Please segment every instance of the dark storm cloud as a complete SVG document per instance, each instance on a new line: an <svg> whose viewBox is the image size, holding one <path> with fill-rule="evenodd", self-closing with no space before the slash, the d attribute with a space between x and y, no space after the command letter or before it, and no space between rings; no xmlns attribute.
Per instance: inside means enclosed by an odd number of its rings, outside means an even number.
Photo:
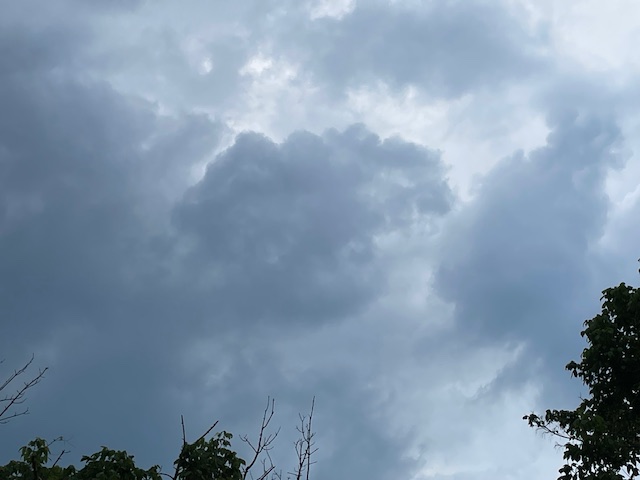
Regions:
<svg viewBox="0 0 640 480"><path fill-rule="evenodd" d="M375 235L405 226L418 217L443 214L449 209L452 195L443 178L442 166L437 154L398 139L381 140L362 126L354 126L342 133L330 130L322 137L303 132L293 134L279 146L261 135L251 133L240 135L235 144L210 165L203 180L188 193L175 212L176 226L195 240L193 268L209 278L205 285L216 297L217 309L228 316L231 312L247 321L269 318L293 321L337 317L351 313L365 305L385 284L384 272L376 269L374 259L376 255Z"/></svg>
<svg viewBox="0 0 640 480"><path fill-rule="evenodd" d="M504 6L482 2L433 2L416 8L370 2L359 2L353 12L339 19L325 18L305 22L290 28L288 37L282 40L292 46L282 46L285 50L290 49L303 66L341 95L345 88L383 81L397 88L410 84L419 86L436 95L457 96L478 88L498 88L507 81L525 77L545 69L545 62L540 52L545 44L544 31L529 32L521 16L512 15Z"/></svg>
<svg viewBox="0 0 640 480"><path fill-rule="evenodd" d="M253 332L238 329L232 337L218 338L210 343L209 367L202 369L202 377L194 381L188 405L190 430L194 436L212 419L219 418L221 427L238 434L255 435L261 413L268 395L276 400L276 413L272 427L281 428L272 456L275 463L286 472L294 466L295 455L292 445L297 436L298 414L308 413L312 397L316 399L314 421L318 451L312 477L320 479L343 477L392 478L394 473L411 470L412 464L404 458L404 447L402 440L390 434L375 409L377 400L359 376L359 360L336 368L327 365L325 361L333 355L329 347L322 356L313 357L313 367L296 375L282 374L292 366L280 364L276 357L294 364L300 360L290 353L274 355L273 350L283 346L280 340L290 334L281 330L258 329ZM230 364L223 375L214 374L216 380L207 382L207 375L225 363ZM297 341L315 343L314 336L301 335ZM235 443L243 454L249 453L245 445Z"/></svg>
<svg viewBox="0 0 640 480"><path fill-rule="evenodd" d="M249 345L263 341L263 330L256 325L265 318L276 334L294 323L336 321L370 304L387 280L377 261L375 236L408 227L414 222L441 216L449 210L452 198L438 153L395 138L382 140L361 125L317 136L300 131L279 144L255 133L246 133L210 164L205 177L174 206L188 182L189 168L211 154L223 126L199 115L160 116L152 104L66 70L57 52L42 45L46 37L26 39L42 55L27 68L14 64L0 80L0 213L0 298L3 308L1 350L13 365L34 350L51 368L48 379L30 396L32 415L6 426L7 440L2 439L2 460L15 457L16 449L37 434L51 439L61 434L72 440L71 462L103 445L130 450L144 464L159 461L167 465L179 442L171 421L182 413L181 395L198 397L204 386L181 361L193 342L206 337L202 331L256 336ZM345 410L336 409L328 430L341 442L357 431L363 448L369 452L385 441L385 432L365 426L369 415L351 403ZM332 389L337 402L351 395L366 404L367 398L346 373L340 379L312 384L320 389ZM350 471L365 468L339 446L332 457ZM282 397L295 394L275 366L268 374ZM245 406L235 397L215 416L233 418ZM237 370L264 399L254 367ZM352 417L354 432L340 428L340 415ZM235 376L222 383L235 393ZM390 456L400 455L390 442L386 449ZM266 351L262 364L268 367L272 352ZM233 349L229 361L243 363Z"/></svg>
<svg viewBox="0 0 640 480"><path fill-rule="evenodd" d="M190 165L203 159L217 143L222 126L196 114L162 118L150 103L120 94L105 84L76 80L61 59L65 55L46 45L47 36L20 39L12 45L43 53L26 67L15 62L8 73L0 76L0 297L2 308L0 351L11 368L35 351L39 362L51 366L50 377L31 395L39 413L7 426L0 447L3 459L16 457L16 449L37 434L51 439L63 433L74 441L77 458L105 443L120 444L123 435L138 446L148 441L148 430L171 410L162 396L179 343L161 335L173 326L156 326L155 337L148 333L150 326L165 319L149 279L155 279L162 264L164 229L159 219L166 216L171 197L185 188ZM166 452L167 444L157 445L160 457Z"/></svg>
<svg viewBox="0 0 640 480"><path fill-rule="evenodd" d="M418 84L436 95L453 96L498 88L546 68L538 52L546 40L505 11L485 3L442 2L416 10L369 2L341 19L309 20L305 4L288 9L278 1L228 5L131 2L9 2L0 17L0 303L0 351L12 367L35 350L38 363L52 367L47 378L28 398L32 414L2 428L0 463L18 456L17 448L38 434L50 439L62 434L71 440L71 463L103 446L128 449L144 465L160 462L167 470L180 445L179 416L184 412L192 439L216 419L235 434L254 432L266 395L276 395L284 450L293 438L296 416L317 395L318 478L410 478L414 464L405 460L410 439L393 422L402 417L433 443L442 441L437 425L465 435L465 402L450 402L444 393L470 381L476 343L530 340L533 347L557 356L566 338L574 338L583 314L573 316L591 279L585 260L591 240L599 236L607 208L600 183L620 135L610 119L586 115L554 116L548 145L527 156L513 156L484 178L474 201L451 212L454 202L439 153L396 138L382 139L361 125L316 135L301 130L280 143L252 131L239 135L230 147L212 160L203 178L191 187L191 167L210 159L224 126L206 116L173 113L118 90L141 93L179 111L195 106L218 112L242 102L250 79L240 77L239 70L256 53L300 62L300 73L340 96L346 88L384 81L395 87ZM421 229L451 216L436 285L443 297L456 305L457 326L440 337L439 330L414 328L415 316L446 323L446 315L414 298L415 283L429 285L406 265L429 272L432 238ZM435 428L410 411L436 382L430 409L448 404ZM500 377L507 393L512 384L507 372ZM210 59L211 72L197 70ZM291 459L278 452L286 469ZM435 373L420 367L436 364ZM390 303L378 311L380 298ZM432 352L419 349L430 341Z"/></svg>
<svg viewBox="0 0 640 480"><path fill-rule="evenodd" d="M442 265L436 277L436 289L448 300L454 302L459 330L482 342L527 341L535 358L541 356L553 364L552 371L559 371L578 351L580 323L597 312L599 285L595 287L589 249L602 235L608 208L608 200L603 189L607 169L621 165L618 148L622 140L618 126L612 118L573 110L551 115L549 119L550 132L546 146L535 150L526 156L520 153L504 160L485 176L476 190L473 202L461 213L447 239Z"/></svg>
<svg viewBox="0 0 640 480"><path fill-rule="evenodd" d="M36 32L31 32L23 26L15 26L10 28L0 28L0 75L14 75L28 73L32 73L37 70L43 70L57 66L62 62L66 62L69 57L69 52L75 49L76 42L80 39L76 32L70 32L64 29L54 28ZM39 37L38 41L34 41L34 36Z"/></svg>
<svg viewBox="0 0 640 480"><path fill-rule="evenodd" d="M135 99L127 99L103 86L84 86L73 82L19 79L3 81L0 102L12 114L0 117L0 167L2 171L2 272L9 281L2 291L3 302L12 312L11 316L25 328L38 318L60 315L73 317L85 314L87 306L99 304L116 305L124 300L127 271L134 267L129 260L145 253L149 239L139 207L149 205L149 197L156 193L149 186L163 180L161 176L179 172L182 154L197 155L190 143L198 144L201 156L212 144L220 127L201 119L188 117L183 122L189 133L172 137L170 131L156 130L161 122L149 106ZM144 151L143 144L159 133L168 134L161 142L180 141L180 148L165 145L163 151L152 150L153 158Z"/></svg>

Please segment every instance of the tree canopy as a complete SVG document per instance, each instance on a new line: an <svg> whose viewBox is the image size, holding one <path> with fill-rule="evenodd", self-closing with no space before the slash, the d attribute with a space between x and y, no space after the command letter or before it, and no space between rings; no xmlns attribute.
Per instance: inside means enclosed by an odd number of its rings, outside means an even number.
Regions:
<svg viewBox="0 0 640 480"><path fill-rule="evenodd" d="M601 313L584 323L585 327L581 334L586 340L587 346L583 351L579 362L572 361L565 367L588 387L588 396L582 400L575 410L547 410L544 415L531 414L524 417L530 425L552 434L563 441L565 465L561 468L559 480L603 480L634 479L640 476L639 464L640 459L640 290L623 283L603 291Z"/></svg>
<svg viewBox="0 0 640 480"><path fill-rule="evenodd" d="M182 447L172 472L164 472L157 464L146 470L137 466L133 456L125 451L115 450L104 447L97 453L80 458L84 465L78 467L71 465L64 468L57 464L66 452L63 448L52 463L52 446L63 438L48 442L41 438L36 438L20 449L21 460L13 460L0 468L0 479L5 480L159 480L163 477L172 480L259 480L282 480L282 472L277 470L269 454L278 432L270 432L270 425L274 412L274 403L271 399L267 404L257 438L251 441L247 435L239 438L250 447L252 455L248 460L241 458L231 446L233 435L225 430L209 436L218 423L216 422L203 434L194 441L187 441L182 419ZM308 480L312 454L316 452L311 428L314 406L313 402L310 414L305 416L301 415L298 430L300 437L294 444L298 459L294 468L286 478L293 480ZM254 471L254 466L260 470Z"/></svg>

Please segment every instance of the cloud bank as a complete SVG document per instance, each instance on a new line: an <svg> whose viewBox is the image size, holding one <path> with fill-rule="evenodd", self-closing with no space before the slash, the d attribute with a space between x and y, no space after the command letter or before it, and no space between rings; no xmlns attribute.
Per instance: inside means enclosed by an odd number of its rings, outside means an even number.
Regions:
<svg viewBox="0 0 640 480"><path fill-rule="evenodd" d="M198 435L215 419L237 435L254 432L267 396L275 396L282 439L274 458L284 470L290 468L297 415L316 397L318 444L316 478L426 479L549 478L562 463L551 442L531 432L520 418L529 411L576 404L579 390L561 368L581 351L580 323L597 312L599 291L619 281L636 282L638 190L634 130L637 124L636 64L614 58L597 64L585 55L584 21L596 22L601 5L589 4L581 21L569 10L525 2L248 2L234 7L202 2L57 2L32 1L9 4L0 20L0 297L2 304L0 358L15 366L32 353L51 371L28 399L31 414L2 427L0 463L17 457L17 448L36 436L69 438L71 463L105 445L129 450L143 466L160 462L167 470L179 447L178 417L184 413L191 435Z"/></svg>

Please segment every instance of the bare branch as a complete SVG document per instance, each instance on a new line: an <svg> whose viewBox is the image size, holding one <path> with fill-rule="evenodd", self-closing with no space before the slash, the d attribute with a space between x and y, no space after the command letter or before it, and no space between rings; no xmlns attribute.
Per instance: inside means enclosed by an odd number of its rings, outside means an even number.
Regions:
<svg viewBox="0 0 640 480"><path fill-rule="evenodd" d="M56 466L58 462L62 457L65 453L69 453L69 451L63 449L58 456L55 461L52 465L51 468L55 467Z"/></svg>
<svg viewBox="0 0 640 480"><path fill-rule="evenodd" d="M201 440L205 438L217 425L219 422L220 421L215 421L208 429L208 430L199 437L194 443L196 443Z"/></svg>
<svg viewBox="0 0 640 480"><path fill-rule="evenodd" d="M257 480L263 480L275 469L268 452L272 449L272 445L280 430L279 428L275 433L266 434L266 432L274 415L275 409L275 400L268 397L266 406L263 415L257 441L255 445L250 441L247 435L241 436L241 440L247 444L254 451L254 456L244 469L243 474L243 480L250 474L251 468L255 465L261 454L265 453L270 462L268 468L263 460L263 473L259 476Z"/></svg>
<svg viewBox="0 0 640 480"><path fill-rule="evenodd" d="M0 424L6 423L11 419L28 413L28 408L21 411L11 413L10 409L15 406L21 404L25 401L25 395L27 391L41 381L48 368L44 368L32 379L26 382L13 393L0 398L0 404L6 404L0 407ZM0 386L0 392L8 388L15 379L26 372L35 359L33 354L29 361L21 368L14 371Z"/></svg>
<svg viewBox="0 0 640 480"><path fill-rule="evenodd" d="M34 354L32 354L32 356L30 360L20 369L19 370L15 370L13 374L1 385L0 386L0 391L1 391L11 383L11 381L21 374L25 372L34 360ZM4 358L0 364L5 362Z"/></svg>
<svg viewBox="0 0 640 480"><path fill-rule="evenodd" d="M288 473L294 476L295 480L302 480L304 475L305 480L309 480L310 472L310 468L312 464L317 463L311 461L311 456L319 450L314 447L315 443L313 440L315 434L312 430L312 422L315 403L315 397L313 397L310 412L308 416L299 415L300 421L300 425L297 429L301 436L294 444L298 459L298 463L293 472Z"/></svg>
<svg viewBox="0 0 640 480"><path fill-rule="evenodd" d="M305 441L306 441L306 447L305 454L307 458L306 473L306 480L309 480L310 470L311 464L316 462L311 462L311 457L318 449L314 447L315 442L313 442L313 438L315 434L312 430L312 421L315 403L315 395L312 399L312 403L308 419L307 426Z"/></svg>
<svg viewBox="0 0 640 480"><path fill-rule="evenodd" d="M269 475L275 468L275 467L272 463L268 468L263 462L263 466L264 472L255 480L262 480L266 479Z"/></svg>

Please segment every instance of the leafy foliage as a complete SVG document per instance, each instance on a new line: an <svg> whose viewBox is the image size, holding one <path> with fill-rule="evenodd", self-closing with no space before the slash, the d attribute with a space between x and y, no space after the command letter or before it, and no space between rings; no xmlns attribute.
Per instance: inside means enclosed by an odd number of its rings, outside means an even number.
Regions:
<svg viewBox="0 0 640 480"><path fill-rule="evenodd" d="M64 468L57 465L57 462L65 451L64 449L50 468L45 465L49 460L51 452L50 448L50 444L62 439L60 438L56 439L52 442L48 443L43 439L38 437L27 444L20 449L21 457L21 461L10 461L6 466L0 466L0 478L10 480L65 480L75 478L71 476L75 473L75 468L71 466Z"/></svg>
<svg viewBox="0 0 640 480"><path fill-rule="evenodd" d="M84 464L79 470L72 466L62 468L56 464L66 451L62 451L51 466L47 466L51 456L51 444L61 439L48 443L41 438L37 438L20 449L21 461L12 460L6 465L0 467L0 480L160 480L162 475L172 480L245 480L250 477L251 468L262 458L262 472L257 475L256 480L281 480L281 473L277 473L268 453L277 433L268 433L269 424L273 416L274 401L269 400L264 413L257 441L253 444L246 435L240 438L252 448L253 456L248 464L231 447L232 434L225 431L207 437L217 424L217 421L202 435L196 440L190 443L186 439L183 419L183 443L179 456L174 462L175 470L173 474L162 472L157 464L147 470L137 467L133 456L124 451L111 450L103 446L99 452L80 458ZM309 478L310 456L316 451L311 449L313 433L311 427L311 413L309 417L301 416L302 426L298 430L304 437L296 443L296 451L299 456L299 464L306 467L306 480ZM294 476L295 480L302 480L302 468Z"/></svg>
<svg viewBox="0 0 640 480"><path fill-rule="evenodd" d="M566 367L572 375L582 380L589 390L589 394L575 410L547 410L543 416L531 414L524 417L530 425L563 439L565 465L560 470L559 480L611 480L640 478L640 290L622 283L617 286L603 291L602 312L586 322L581 335L586 338L588 346L583 350L579 364L572 360Z"/></svg>
<svg viewBox="0 0 640 480"><path fill-rule="evenodd" d="M239 458L235 452L230 449L232 434L225 432L220 432L208 441L202 437L192 444L184 443L180 456L174 463L176 470L175 480L206 480L213 479L236 480L243 480L242 467L247 464L243 459Z"/></svg>
<svg viewBox="0 0 640 480"><path fill-rule="evenodd" d="M22 461L10 461L7 465L0 467L0 479L5 480L161 480L160 467L156 465L147 470L137 467L133 456L124 451L111 450L106 447L91 455L82 457L83 467L78 470L73 466L62 468L56 465L46 467L50 457L49 444L41 438L37 438L20 449ZM246 464L230 447L232 435L227 432L220 432L207 441L203 436L193 443L184 442L180 455L174 463L176 470L174 475L163 474L174 480L244 480L242 467Z"/></svg>
<svg viewBox="0 0 640 480"><path fill-rule="evenodd" d="M0 479L5 480L161 480L160 467L156 465L147 470L137 467L133 456L124 451L111 450L105 447L92 455L82 457L83 467L78 470L73 466L62 468L56 465L46 467L50 457L49 444L41 438L37 438L20 449L22 461L10 461L7 465L0 467ZM180 455L174 463L176 470L174 475L162 474L174 480L243 480L243 467L246 463L230 448L232 433L221 432L208 440L202 437L192 443L184 442Z"/></svg>
<svg viewBox="0 0 640 480"><path fill-rule="evenodd" d="M70 478L74 480L160 480L159 466L153 466L148 470L144 470L135 466L134 457L126 452L111 450L103 446L100 451L90 456L83 456L81 461L85 462L85 466Z"/></svg>

